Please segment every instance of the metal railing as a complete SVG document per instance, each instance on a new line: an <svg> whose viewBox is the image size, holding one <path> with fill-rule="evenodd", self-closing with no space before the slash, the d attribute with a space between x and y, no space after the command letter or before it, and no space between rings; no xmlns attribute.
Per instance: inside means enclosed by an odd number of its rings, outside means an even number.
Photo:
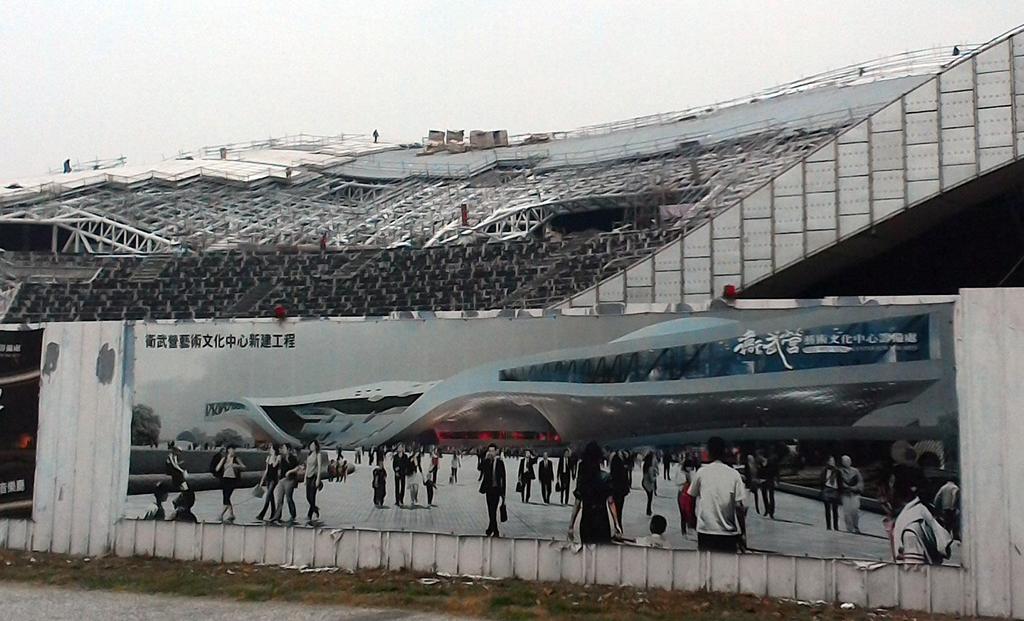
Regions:
<svg viewBox="0 0 1024 621"><path fill-rule="evenodd" d="M190 156L206 159L219 159L223 149L227 156L247 151L271 149L285 149L306 150L340 145L348 143L367 143L372 144L372 137L365 134L352 134L322 135L302 133L280 137L271 137L261 140L245 141L204 146L194 151L180 151L177 157Z"/></svg>
<svg viewBox="0 0 1024 621"><path fill-rule="evenodd" d="M83 162L79 160L70 164L71 172L79 172L114 168L126 165L127 161L126 156L122 155L114 158L106 158L102 159L97 157L92 160ZM52 169L48 169L48 174L64 174L63 168L59 169Z"/></svg>
<svg viewBox="0 0 1024 621"><path fill-rule="evenodd" d="M599 135L622 130L676 122L687 118L709 114L727 108L752 102L825 86L862 83L878 80L937 72L948 64L959 60L974 53L981 46L976 44L960 44L961 55L954 57L951 53L953 46L929 48L882 57L861 63L852 64L768 88L745 96L671 112L660 113L605 123L583 126L573 130L549 133L553 138L560 139L573 137Z"/></svg>
<svg viewBox="0 0 1024 621"><path fill-rule="evenodd" d="M596 164L623 160L632 157L642 157L663 155L675 150L682 142L697 141L705 145L720 143L729 140L757 134L783 131L791 129L819 130L846 124L865 117L879 107L875 104L816 114L787 121L770 118L729 127L721 131L684 133L678 135L634 142L588 150L550 156L540 168L544 169L565 166Z"/></svg>

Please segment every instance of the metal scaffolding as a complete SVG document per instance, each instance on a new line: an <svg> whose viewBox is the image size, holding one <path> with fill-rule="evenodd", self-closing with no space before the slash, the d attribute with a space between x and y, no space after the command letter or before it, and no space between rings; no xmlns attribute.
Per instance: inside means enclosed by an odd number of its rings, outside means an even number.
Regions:
<svg viewBox="0 0 1024 621"><path fill-rule="evenodd" d="M689 218L707 216L739 199L842 130L868 116L889 100L888 91L857 100L847 87L932 72L949 60L948 54L929 50L847 67L783 85L746 98L685 111L555 134L553 141L453 155L418 157L415 148L375 142L363 135L315 136L306 135L205 147L152 166L86 170L0 186L0 223L51 227L53 252L143 254L227 249L245 246L315 245L387 247L401 245L428 246L458 243L469 239L514 240L528 237L560 215L616 208L655 212L667 206ZM822 92L831 97L829 109L819 110L806 103L804 116L771 117L770 101ZM715 119L741 119L736 112L744 103L761 107L746 120L728 125Z"/></svg>

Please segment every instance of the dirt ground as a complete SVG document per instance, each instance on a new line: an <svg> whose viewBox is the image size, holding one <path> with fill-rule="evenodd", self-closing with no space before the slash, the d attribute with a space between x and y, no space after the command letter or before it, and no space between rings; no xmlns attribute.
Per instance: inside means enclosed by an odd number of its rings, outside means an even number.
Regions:
<svg viewBox="0 0 1024 621"><path fill-rule="evenodd" d="M273 601L405 609L500 620L566 620L609 621L629 618L633 621L678 620L765 620L792 619L813 621L840 620L873 620L950 619L955 618L921 613L888 610L842 609L834 605L802 603L749 596L544 583L380 571L308 570L270 566L185 562L148 558L83 558L64 555L0 551L0 580L89 589L224 598L242 601Z"/></svg>

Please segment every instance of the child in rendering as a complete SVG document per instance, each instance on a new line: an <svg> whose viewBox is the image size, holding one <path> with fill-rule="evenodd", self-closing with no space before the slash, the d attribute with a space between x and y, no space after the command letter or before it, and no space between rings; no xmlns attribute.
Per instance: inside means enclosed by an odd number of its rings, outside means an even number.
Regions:
<svg viewBox="0 0 1024 621"><path fill-rule="evenodd" d="M667 543L664 537L667 527L667 521L665 517L655 514L651 519L649 527L651 535L650 536L638 538L637 543L646 547L663 548L667 548Z"/></svg>
<svg viewBox="0 0 1024 621"><path fill-rule="evenodd" d="M373 499L374 505L378 507L383 507L386 493L386 486L387 474L381 462L379 460L373 471L372 478L372 486L374 494Z"/></svg>
<svg viewBox="0 0 1024 621"><path fill-rule="evenodd" d="M664 537L667 527L667 522L666 518L658 514L651 517L649 527L651 535L632 539L623 538L622 541L635 544L646 547L659 548L667 548L667 543Z"/></svg>

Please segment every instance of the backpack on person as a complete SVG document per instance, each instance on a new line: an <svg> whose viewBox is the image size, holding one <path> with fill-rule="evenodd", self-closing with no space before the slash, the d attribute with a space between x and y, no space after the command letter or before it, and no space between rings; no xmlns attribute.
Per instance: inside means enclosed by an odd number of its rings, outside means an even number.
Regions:
<svg viewBox="0 0 1024 621"><path fill-rule="evenodd" d="M209 465L209 472L215 477L219 479L223 478L223 462L226 458L219 453L215 453Z"/></svg>
<svg viewBox="0 0 1024 621"><path fill-rule="evenodd" d="M900 534L900 552L906 548L906 540L908 536L916 540L922 549L925 563L931 565L942 565L944 560L949 557L949 552L941 550L938 543L936 534L926 520L920 518L908 525Z"/></svg>

